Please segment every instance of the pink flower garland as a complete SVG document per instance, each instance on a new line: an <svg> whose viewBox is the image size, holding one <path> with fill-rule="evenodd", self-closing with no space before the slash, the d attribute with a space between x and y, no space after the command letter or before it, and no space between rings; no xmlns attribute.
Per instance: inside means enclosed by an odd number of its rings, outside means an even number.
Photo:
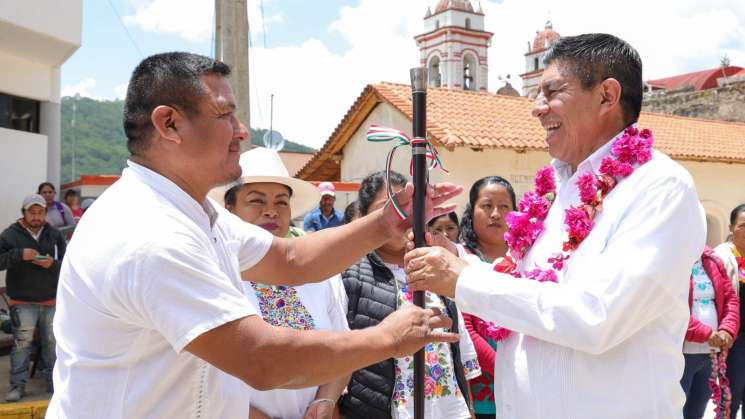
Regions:
<svg viewBox="0 0 745 419"><path fill-rule="evenodd" d="M611 155L602 159L598 175L590 172L579 175L577 182L581 204L565 209L564 220L568 239L562 244L562 251L551 256L548 260L551 269L542 269L538 266L522 273L518 271L517 261L522 259L545 229L544 222L556 196L556 186L554 170L549 166L539 169L534 180L535 189L525 194L518 206L519 211L510 212L505 219L509 229L505 236L509 249L509 255L493 267L495 271L542 282L558 282L557 272L562 270L573 252L576 251L592 230L596 214L602 210L602 202L621 180L633 173L635 165L640 166L651 160L654 139L651 130L628 127L624 132L611 146ZM510 332L495 325L490 335L504 339Z"/></svg>
<svg viewBox="0 0 745 419"><path fill-rule="evenodd" d="M715 352L710 353L710 357L712 365L712 372L708 382L708 385L711 391L711 399L715 405L715 418L720 419L729 419L731 416L731 395L729 383L726 373L726 368L727 350L723 350L720 354Z"/></svg>

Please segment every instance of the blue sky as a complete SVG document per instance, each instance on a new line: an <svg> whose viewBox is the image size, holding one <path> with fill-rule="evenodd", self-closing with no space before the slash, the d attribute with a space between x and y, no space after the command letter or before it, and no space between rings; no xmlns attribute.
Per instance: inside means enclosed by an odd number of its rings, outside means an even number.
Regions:
<svg viewBox="0 0 745 419"><path fill-rule="evenodd" d="M126 83L132 70L142 58L160 52L179 50L211 55L213 51L212 33L209 40L189 40L178 34L147 31L136 25L123 22L124 18L135 15L137 2L125 0L83 0L82 47L62 66L62 86L72 86L93 77L95 85L87 89L89 96L101 98L112 98L119 95L115 88ZM266 44L268 48L299 44L312 37L319 39L333 52L340 53L349 46L340 35L318 29L328 26L337 18L341 7L355 2L336 0L323 0L323 7L313 6L318 2L303 0L264 1L264 17L281 16L281 22L263 19L268 33L259 32L262 22L259 16L251 16L258 32L252 34L252 41L262 46ZM259 11L262 2L250 0ZM293 28L292 30L273 30L274 27ZM211 24L211 15L203 21ZM212 0L200 0L212 4Z"/></svg>
<svg viewBox="0 0 745 419"><path fill-rule="evenodd" d="M286 138L316 147L321 146L367 84L385 81L408 83L408 68L418 65L419 54L412 37L423 31L423 17L427 8L436 5L436 0L247 0L253 46L250 51L251 103L251 126L268 127L269 95L275 94L274 125ZM522 87L518 75L525 72L524 53L527 45L550 16L555 30L564 35L592 32L608 32L623 38L637 48L644 62L644 79L653 79L715 67L725 52L734 65L745 66L745 0L624 0L622 7L619 1L599 0L589 3L583 0L482 0L487 30L494 33L489 54L489 90L494 91L503 85L498 76L511 75L515 88ZM82 46L62 67L62 95L78 94L98 98L123 97L130 73L143 56L166 51L183 50L210 55L214 0L84 0ZM127 30L142 54L135 47L127 34Z"/></svg>

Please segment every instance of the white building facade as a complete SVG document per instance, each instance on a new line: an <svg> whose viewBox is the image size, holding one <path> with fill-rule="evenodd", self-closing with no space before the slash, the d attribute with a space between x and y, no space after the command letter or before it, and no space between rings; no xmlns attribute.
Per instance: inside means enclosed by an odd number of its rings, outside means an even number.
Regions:
<svg viewBox="0 0 745 419"><path fill-rule="evenodd" d="M20 216L20 208L23 197L35 191L39 183L49 181L59 187L60 176L61 140L60 66L81 46L82 0L35 0L5 2L0 11L0 115L0 192L4 198L0 202L0 227L4 228Z"/></svg>
<svg viewBox="0 0 745 419"><path fill-rule="evenodd" d="M433 13L429 8L424 19L424 33L414 38L421 53L421 64L429 69L430 86L479 91L486 91L488 87L488 49L491 43L492 33L484 31L484 14L480 6L475 10L469 0L440 0Z"/></svg>

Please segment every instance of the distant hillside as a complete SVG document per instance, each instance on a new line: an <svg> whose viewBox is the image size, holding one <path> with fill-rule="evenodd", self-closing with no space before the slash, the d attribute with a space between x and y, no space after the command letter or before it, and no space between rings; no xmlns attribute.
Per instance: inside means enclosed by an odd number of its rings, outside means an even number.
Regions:
<svg viewBox="0 0 745 419"><path fill-rule="evenodd" d="M71 97L62 97L62 184L72 181L72 151L73 137L75 141L76 161L76 178L82 174L97 175L111 174L116 175L120 174L126 163L128 152L122 126L122 119L123 101L119 100L110 101L106 100L98 100L82 97L77 100ZM315 149L287 140L283 151L302 153L315 153ZM252 143L261 146L265 129L251 129L252 135ZM75 123L72 126L73 100L76 104Z"/></svg>

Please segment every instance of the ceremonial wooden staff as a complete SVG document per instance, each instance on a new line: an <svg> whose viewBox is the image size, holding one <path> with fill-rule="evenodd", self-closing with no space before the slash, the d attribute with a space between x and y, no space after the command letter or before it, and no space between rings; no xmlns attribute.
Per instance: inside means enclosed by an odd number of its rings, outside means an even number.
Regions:
<svg viewBox="0 0 745 419"><path fill-rule="evenodd" d="M412 173L414 186L413 205L413 229L415 245L417 248L425 246L425 225L428 220L425 219L425 199L428 182L426 128L426 96L428 76L426 67L418 67L410 70L412 93L413 119L412 139ZM425 352L423 347L414 355L414 419L424 419L424 358ZM424 307L425 297L423 291L417 291L413 293L413 303L419 307Z"/></svg>

